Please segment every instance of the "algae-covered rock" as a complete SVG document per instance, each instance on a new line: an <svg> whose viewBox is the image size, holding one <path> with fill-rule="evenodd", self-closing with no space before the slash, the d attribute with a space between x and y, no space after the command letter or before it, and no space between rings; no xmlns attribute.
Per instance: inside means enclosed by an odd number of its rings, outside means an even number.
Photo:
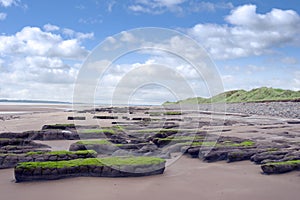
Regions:
<svg viewBox="0 0 300 200"><path fill-rule="evenodd" d="M81 158L93 158L97 156L97 152L90 150L87 150L83 151L77 151L73 152L67 151L62 151L42 152L29 152L25 154L0 154L0 169L16 167L17 163L26 162L31 162L35 161L35 162L56 161L69 160Z"/></svg>
<svg viewBox="0 0 300 200"><path fill-rule="evenodd" d="M15 178L17 182L39 180L50 180L63 178L70 177L87 176L104 177L127 177L146 176L150 175L161 174L164 172L166 160L154 157L107 157L105 158L93 158L70 160L71 161L29 162L19 163L15 168Z"/></svg>
<svg viewBox="0 0 300 200"><path fill-rule="evenodd" d="M261 166L262 169L265 174L277 174L289 172L295 170L300 170L300 160L290 160L292 161L278 162L273 162L267 163Z"/></svg>

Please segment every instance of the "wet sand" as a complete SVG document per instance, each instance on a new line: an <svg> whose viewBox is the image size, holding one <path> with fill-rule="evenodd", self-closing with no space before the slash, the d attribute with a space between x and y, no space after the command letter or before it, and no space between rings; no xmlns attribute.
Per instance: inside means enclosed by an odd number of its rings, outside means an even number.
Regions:
<svg viewBox="0 0 300 200"><path fill-rule="evenodd" d="M260 169L258 165L254 165L248 161L228 164L224 162L210 163L205 163L196 159L192 159L183 157L166 169L165 174L151 177L131 178L91 178L81 177L50 181L19 183L13 183L13 169L0 170L0 187L1 199L26 200L36 200L40 199L47 200L59 199L86 200L98 200L102 199L109 200L115 200L120 199L124 200L141 199L145 200L162 199L170 199L179 200L183 199L194 200L204 199L243 200L268 200L296 199L300 194L300 181L299 172L290 173L282 175L275 175L269 176L260 174Z"/></svg>
<svg viewBox="0 0 300 200"><path fill-rule="evenodd" d="M0 112L13 112L10 114L0 114L5 120L0 120L0 132L20 132L34 130L40 130L44 124L54 124L58 123L62 124L67 123L76 123L76 125L90 125L111 126L111 121L99 122L99 120L94 120L91 118L95 115L88 113L79 114L69 111L72 110L72 105L0 105ZM78 116L76 115L84 116L87 120L83 121L79 121L67 120L68 116ZM16 112L24 112L22 113L14 113Z"/></svg>

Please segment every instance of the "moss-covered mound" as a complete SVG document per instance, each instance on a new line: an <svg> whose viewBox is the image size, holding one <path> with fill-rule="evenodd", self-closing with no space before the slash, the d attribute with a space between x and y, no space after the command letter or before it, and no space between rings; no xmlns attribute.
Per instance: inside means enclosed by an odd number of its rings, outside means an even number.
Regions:
<svg viewBox="0 0 300 200"><path fill-rule="evenodd" d="M265 174L277 174L284 173L296 170L300 170L300 160L289 160L291 161L277 162L273 162L267 163L261 166L262 169Z"/></svg>
<svg viewBox="0 0 300 200"><path fill-rule="evenodd" d="M52 125L44 125L42 128L42 130L51 129L59 129L63 130L74 129L76 128L75 124L56 124Z"/></svg>
<svg viewBox="0 0 300 200"><path fill-rule="evenodd" d="M182 115L181 111L168 111L166 112L162 113L165 115Z"/></svg>
<svg viewBox="0 0 300 200"><path fill-rule="evenodd" d="M221 137L219 141L217 142L202 141L189 143L186 144L191 146L186 150L186 153L190 155L193 158L200 158L205 161L210 162L218 161L222 160L226 160L229 162L239 161L244 160L249 160L253 154L257 151L255 151L256 146L254 141L249 140L245 140L237 138L233 138ZM206 150L207 149L209 153L205 154Z"/></svg>
<svg viewBox="0 0 300 200"><path fill-rule="evenodd" d="M79 126L77 127L73 124L55 124L53 125L44 125L42 130L34 131L34 130L17 133L8 132L0 133L0 147L6 144L11 145L18 145L21 143L27 142L30 140L68 140L91 139L96 139L108 137L117 133L122 132L122 130L119 126L105 128L101 128L98 126ZM7 139L11 139L10 141Z"/></svg>
<svg viewBox="0 0 300 200"><path fill-rule="evenodd" d="M76 159L83 158L93 158L97 156L96 152L92 150L84 150L82 151L73 151L75 152L67 151L62 151L42 152L30 152L23 154L0 154L0 169L16 167L17 163L24 162L36 162L55 161L59 161Z"/></svg>
<svg viewBox="0 0 300 200"><path fill-rule="evenodd" d="M111 129L81 129L83 130L79 130L78 132L84 134L99 133L115 134L116 132L115 130Z"/></svg>
<svg viewBox="0 0 300 200"><path fill-rule="evenodd" d="M4 138L0 138L0 147L1 147L9 145L19 146L22 145L29 145L32 141L20 139L14 139Z"/></svg>
<svg viewBox="0 0 300 200"><path fill-rule="evenodd" d="M196 144L197 143L202 142L204 138L203 136L169 136L165 138L154 138L152 139L153 143L157 145L158 147L162 147L166 145L169 145L179 143L183 143L187 145L192 145L192 143Z"/></svg>
<svg viewBox="0 0 300 200"><path fill-rule="evenodd" d="M71 144L69 149L70 151L87 150L93 150L97 152L99 154L111 155L118 150L123 149L124 149L131 150L129 149L136 150L141 148L144 146L146 146L150 144L148 143L128 143L124 144L118 143L120 144L113 143L108 140L103 140L105 139L101 140L82 140L75 143Z"/></svg>
<svg viewBox="0 0 300 200"><path fill-rule="evenodd" d="M15 177L17 182L39 180L47 180L64 178L69 177L87 176L104 177L126 177L145 176L149 175L162 174L165 168L165 160L160 158L152 157L108 157L104 158L97 158L79 159L67 161L45 162L29 162L19 163L15 168Z"/></svg>
<svg viewBox="0 0 300 200"><path fill-rule="evenodd" d="M71 144L69 150L72 151L84 150L88 149L89 150L93 150L100 154L110 154L118 149L118 147L109 141L104 139L102 140L82 140L75 143Z"/></svg>

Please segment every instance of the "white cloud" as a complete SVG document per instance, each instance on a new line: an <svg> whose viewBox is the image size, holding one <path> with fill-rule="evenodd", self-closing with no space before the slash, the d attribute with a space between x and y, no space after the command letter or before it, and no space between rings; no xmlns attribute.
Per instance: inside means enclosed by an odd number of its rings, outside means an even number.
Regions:
<svg viewBox="0 0 300 200"><path fill-rule="evenodd" d="M214 12L218 9L230 9L234 8L233 4L231 2L227 3L222 2L216 3L201 1L191 1L190 4L190 11L195 12L201 12L205 11Z"/></svg>
<svg viewBox="0 0 300 200"><path fill-rule="evenodd" d="M136 41L136 38L130 33L126 31L122 31L121 34L121 38L119 39L123 42L132 42Z"/></svg>
<svg viewBox="0 0 300 200"><path fill-rule="evenodd" d="M0 12L0 21L5 20L7 16L7 14L5 13Z"/></svg>
<svg viewBox="0 0 300 200"><path fill-rule="evenodd" d="M300 71L296 71L294 74L294 76L292 80L293 89L296 90L300 90Z"/></svg>
<svg viewBox="0 0 300 200"><path fill-rule="evenodd" d="M155 0L154 2L162 6L168 6L166 7L174 6L180 4L181 4L187 0Z"/></svg>
<svg viewBox="0 0 300 200"><path fill-rule="evenodd" d="M58 31L60 28L57 26L50 24L45 24L43 27L45 31L49 32L54 31Z"/></svg>
<svg viewBox="0 0 300 200"><path fill-rule="evenodd" d="M136 12L147 13L157 15L157 14L161 14L167 11L175 12L178 13L182 12L182 8L179 6L186 1L184 0L149 0L151 1L143 0L136 0L135 3L129 6L129 10Z"/></svg>
<svg viewBox="0 0 300 200"><path fill-rule="evenodd" d="M108 12L112 12L113 8L116 3L116 1L109 1L107 8Z"/></svg>
<svg viewBox="0 0 300 200"><path fill-rule="evenodd" d="M29 7L25 4L21 3L21 0L0 0L0 7L9 8L7 7L16 6L20 7L24 10L25 10ZM5 20L7 17L7 13L0 12L0 21Z"/></svg>
<svg viewBox="0 0 300 200"><path fill-rule="evenodd" d="M137 4L146 5L153 8L162 7L170 7L179 5L185 2L187 0L136 0L135 3Z"/></svg>
<svg viewBox="0 0 300 200"><path fill-rule="evenodd" d="M51 58L36 56L38 57L23 57L15 58L14 61L2 63L4 70L1 70L0 77L0 85L6 87L1 87L0 96L3 98L26 99L48 99L68 101L71 100L73 89L73 84L77 76L78 70L75 64L71 65L67 64L62 60L58 58Z"/></svg>
<svg viewBox="0 0 300 200"><path fill-rule="evenodd" d="M218 3L214 3L202 1L198 1L174 0L136 0L134 3L128 6L128 9L134 12L139 13L146 13L156 15L162 14L169 11L175 13L180 14L184 14L192 12L204 12L202 11L210 12L214 12L218 9L229 9L233 8L233 7L232 3L226 3L222 2Z"/></svg>
<svg viewBox="0 0 300 200"><path fill-rule="evenodd" d="M230 75L222 75L222 78L223 82L227 84L228 83L232 83L234 80L234 76Z"/></svg>
<svg viewBox="0 0 300 200"><path fill-rule="evenodd" d="M289 56L282 58L281 61L282 63L290 65L295 65L299 63L298 59L294 57L287 57Z"/></svg>
<svg viewBox="0 0 300 200"><path fill-rule="evenodd" d="M225 18L228 22L232 24L259 30L259 29L268 30L272 30L279 27L284 28L292 28L290 27L296 24L299 23L300 17L295 11L291 10L272 9L271 11L265 14L258 14L256 11L256 6L254 5L243 5L231 11L231 14Z"/></svg>
<svg viewBox="0 0 300 200"><path fill-rule="evenodd" d="M21 83L23 84L27 82L39 83L43 83L66 84L73 83L77 74L77 69L70 66L64 63L61 59L57 58L53 58L41 57L33 57L17 58L13 61L9 63L6 63L6 67L10 69L6 72L1 73L1 79L3 82L7 82L12 84L17 83Z"/></svg>
<svg viewBox="0 0 300 200"><path fill-rule="evenodd" d="M71 29L67 28L64 28L63 30L63 34L68 35L66 36L73 37L75 35L75 31Z"/></svg>
<svg viewBox="0 0 300 200"><path fill-rule="evenodd" d="M64 34L60 32L60 28L54 25L48 24L44 26L45 32L38 27L25 27L20 31L12 35L0 35L0 85L6 87L1 87L0 94L1 98L30 99L43 99L66 100L71 100L73 89L73 84L76 79L80 64L82 60L88 52L82 44L82 40L94 37L92 33L82 33L74 31L72 35L67 38ZM55 31L59 32L56 34L47 31Z"/></svg>
<svg viewBox="0 0 300 200"><path fill-rule="evenodd" d="M160 14L164 12L160 11L155 11L148 8L144 7L140 5L131 5L127 8L129 8L129 10L136 12L148 13L155 14Z"/></svg>
<svg viewBox="0 0 300 200"><path fill-rule="evenodd" d="M104 21L103 20L101 15L98 15L96 16L84 18L80 18L78 21L79 23L86 24L100 24Z"/></svg>
<svg viewBox="0 0 300 200"><path fill-rule="evenodd" d="M24 27L22 30L14 35L7 36L5 35L0 36L0 55L23 55L55 57L65 58L79 60L84 58L89 52L81 45L80 39L90 38L90 35L80 34L75 35L79 37L70 39L65 39L60 35L42 31L39 27Z"/></svg>
<svg viewBox="0 0 300 200"><path fill-rule="evenodd" d="M225 20L231 25L205 24L198 24L188 30L188 34L197 39L201 45L205 47L215 59L226 59L250 56L255 55L260 55L272 52L274 48L289 45L300 45L298 37L297 37L300 33L300 16L295 11L287 10L274 9L265 14L257 14L255 5L244 5L234 9L229 16L225 17Z"/></svg>
<svg viewBox="0 0 300 200"><path fill-rule="evenodd" d="M130 65L126 64L111 66L107 72L101 78L96 93L96 99L101 100L103 102L107 103L112 99L116 103L127 103L127 101L136 90L139 90L138 95L136 94L134 102L137 103L147 103L155 101L155 103L161 103L171 98L170 96L172 92L181 98L185 98L193 96L191 80L189 78L191 75L189 66L180 65L176 68L173 68L167 65L158 62L156 63L157 60L149 59L142 63L134 63ZM171 91L168 92L163 88L167 88ZM153 96L153 92L155 92L155 97ZM147 88L143 86L148 85ZM202 86L204 85L202 81Z"/></svg>
<svg viewBox="0 0 300 200"><path fill-rule="evenodd" d="M16 1L14 0L0 0L0 7L8 7L12 5L16 4ZM6 13L2 12L0 12L0 21L2 21L6 19L7 15Z"/></svg>
<svg viewBox="0 0 300 200"><path fill-rule="evenodd" d="M9 7L13 5L17 5L18 1L19 0L0 0L0 5L4 7Z"/></svg>
<svg viewBox="0 0 300 200"><path fill-rule="evenodd" d="M202 77L203 74L197 72L192 65L188 63L179 57L168 53L152 54L154 52L148 52L150 55L143 52L143 57L149 57L143 62L137 62L130 64L112 64L105 72L105 67L109 66L110 62L105 60L91 63L87 66L92 74L101 73L101 76L95 96L98 102L105 103L110 103L111 98L119 103L127 103L126 101L131 98L130 96L137 88L138 91L131 100L135 103L140 104L154 103L159 104L163 102L174 98L173 92L180 99L187 98L193 96L209 96L209 92L205 81ZM144 87L144 84L151 84L146 87ZM87 79L87 84L91 80ZM155 96L152 95L155 91ZM191 92L192 89L195 93ZM89 74L87 77L91 77Z"/></svg>

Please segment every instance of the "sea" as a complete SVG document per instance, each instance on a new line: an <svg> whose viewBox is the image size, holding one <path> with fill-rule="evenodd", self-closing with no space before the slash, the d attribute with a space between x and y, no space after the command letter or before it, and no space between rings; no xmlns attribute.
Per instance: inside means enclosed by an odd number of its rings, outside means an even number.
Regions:
<svg viewBox="0 0 300 200"><path fill-rule="evenodd" d="M13 102L0 102L0 115L5 115L20 114L24 114L38 112L54 111L55 110L60 111L64 110L66 111L72 109L72 105L70 104L49 103L37 103Z"/></svg>

